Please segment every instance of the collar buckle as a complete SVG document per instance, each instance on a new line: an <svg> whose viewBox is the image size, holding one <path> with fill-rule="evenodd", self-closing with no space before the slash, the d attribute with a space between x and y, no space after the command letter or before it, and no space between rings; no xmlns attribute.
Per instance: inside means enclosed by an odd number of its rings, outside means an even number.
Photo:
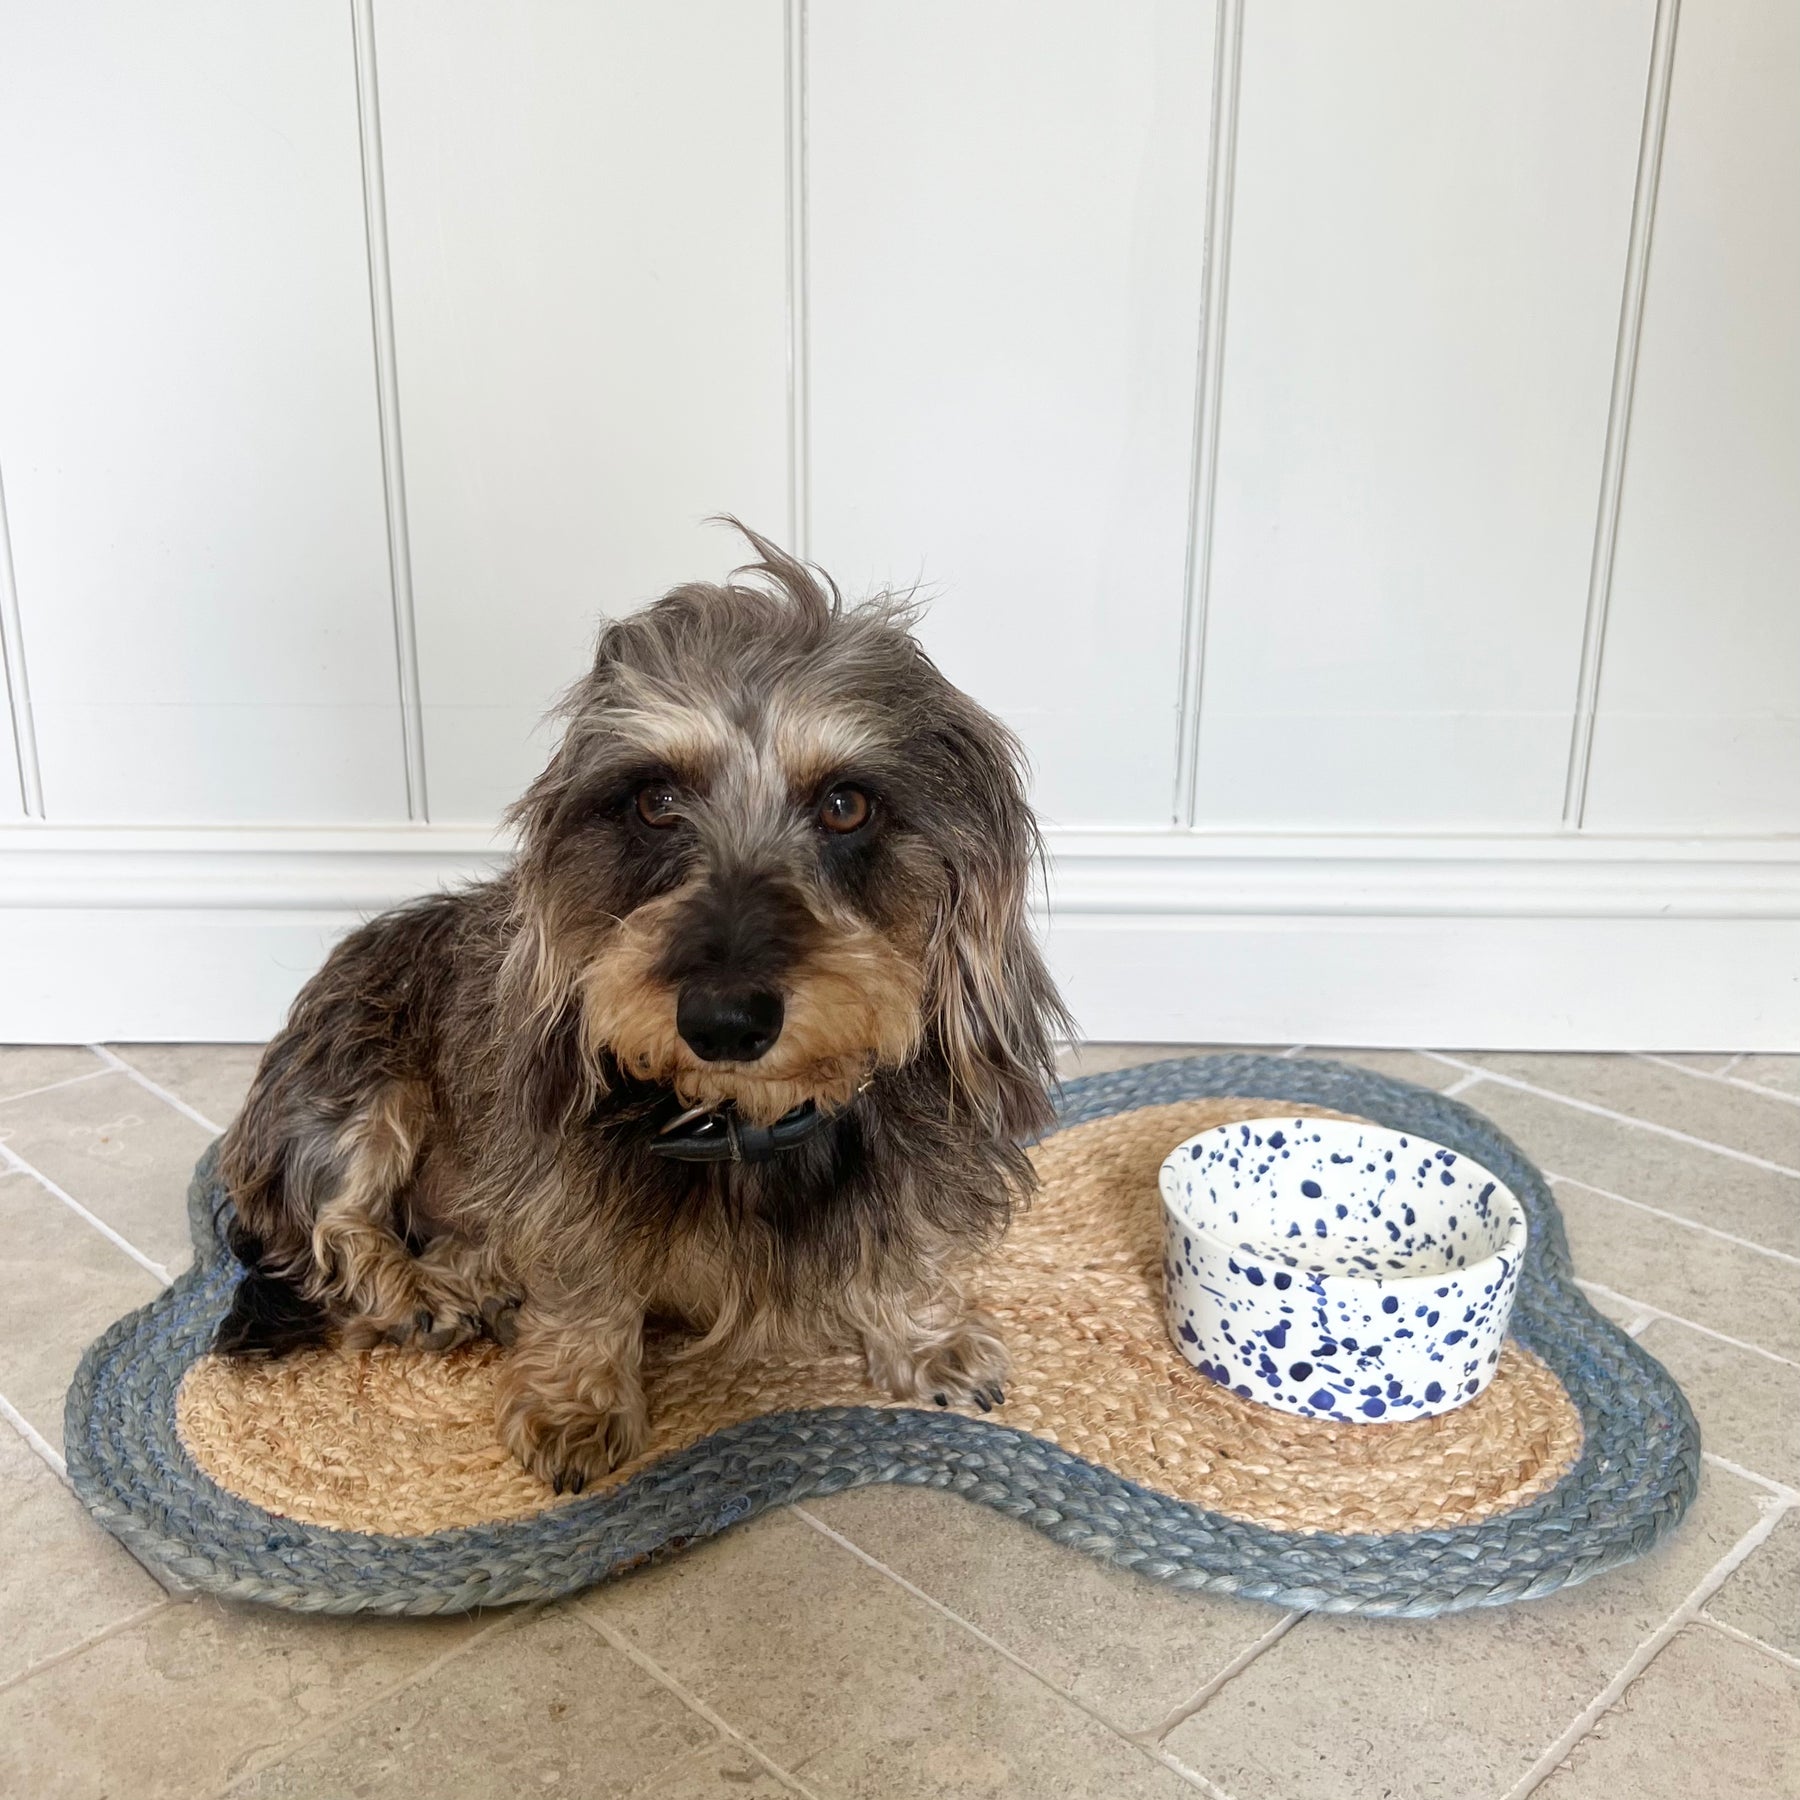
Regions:
<svg viewBox="0 0 1800 1800"><path fill-rule="evenodd" d="M831 1119L810 1099L767 1126L743 1121L729 1102L717 1108L689 1107L663 1126L649 1144L652 1154L675 1161L750 1163L762 1162L812 1137Z"/></svg>

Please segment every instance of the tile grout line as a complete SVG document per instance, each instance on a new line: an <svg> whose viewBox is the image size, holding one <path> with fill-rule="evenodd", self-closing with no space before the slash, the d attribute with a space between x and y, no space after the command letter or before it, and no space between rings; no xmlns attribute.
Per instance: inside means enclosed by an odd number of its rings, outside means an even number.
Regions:
<svg viewBox="0 0 1800 1800"><path fill-rule="evenodd" d="M65 1487L70 1485L65 1458L36 1428L4 1394L0 1394L0 1418L8 1423Z"/></svg>
<svg viewBox="0 0 1800 1800"><path fill-rule="evenodd" d="M1173 1709L1161 1725L1151 1734L1159 1744L1172 1732L1197 1714L1220 1691L1288 1633L1307 1614L1299 1609L1284 1614L1270 1629L1230 1660L1207 1681L1185 1702Z"/></svg>
<svg viewBox="0 0 1800 1800"><path fill-rule="evenodd" d="M1481 1084L1486 1078L1482 1072L1472 1072L1461 1077L1449 1087L1441 1091L1441 1097L1448 1098L1457 1096L1468 1090Z"/></svg>
<svg viewBox="0 0 1800 1800"><path fill-rule="evenodd" d="M0 1694L21 1685L46 1671L78 1657L87 1651L173 1605L173 1601L165 1597L157 1600L44 1657L0 1682Z"/></svg>
<svg viewBox="0 0 1800 1800"><path fill-rule="evenodd" d="M793 1505L790 1510L807 1525L891 1581L1008 1661L1057 1697L1088 1716L1114 1736L1191 1781L1198 1781L1214 1800L1231 1800L1209 1779L1177 1763L1158 1744L1146 1740L1146 1736L1120 1727L1084 1700L1055 1685L1037 1669L971 1621L967 1620L808 1511L803 1505Z"/></svg>
<svg viewBox="0 0 1800 1800"><path fill-rule="evenodd" d="M1667 1222L1703 1233L1749 1251L1800 1267L1800 1256L1760 1244L1755 1241L1596 1185L1575 1177L1552 1173L1546 1170L1543 1176L1548 1183L1571 1185L1603 1198L1646 1212Z"/></svg>
<svg viewBox="0 0 1800 1800"><path fill-rule="evenodd" d="M41 1171L21 1157L4 1140L0 1138L0 1161L16 1172L28 1175L123 1251L135 1262L151 1274L165 1287L172 1285L172 1278L167 1269L141 1252L124 1237Z"/></svg>
<svg viewBox="0 0 1800 1800"><path fill-rule="evenodd" d="M1217 1783L1169 1751L1159 1745L1155 1751L1156 1758L1178 1776L1214 1800L1232 1800L1232 1796Z"/></svg>
<svg viewBox="0 0 1800 1800"><path fill-rule="evenodd" d="M1789 1503L1779 1500L1769 1504L1761 1516L1701 1579L1665 1622L1644 1638L1620 1670L1501 1799L1522 1800L1553 1774L1677 1634L1698 1618L1702 1608L1745 1560L1768 1539L1781 1519L1791 1510Z"/></svg>
<svg viewBox="0 0 1800 1800"><path fill-rule="evenodd" d="M223 1800L247 1782L290 1760L294 1755L339 1732L414 1687L432 1678L443 1668L500 1635L530 1623L551 1603L539 1600L522 1606L476 1631L418 1668L344 1711L317 1721L313 1729L302 1731L281 1744L263 1747L270 1753L260 1761L256 1750L249 1751L245 1765L219 1788L212 1790L211 1800Z"/></svg>
<svg viewBox="0 0 1800 1800"><path fill-rule="evenodd" d="M1465 1062L1442 1052L1426 1051L1421 1053L1432 1060L1469 1071L1497 1084L1654 1134L1777 1174L1800 1179L1800 1169L1684 1132L1676 1128L1621 1112L1600 1104L1544 1088L1520 1078Z"/></svg>
<svg viewBox="0 0 1800 1800"><path fill-rule="evenodd" d="M1800 1672L1800 1657L1768 1643L1752 1634L1703 1612L1697 1616L1695 1623L1712 1630L1730 1639L1753 1648Z"/></svg>
<svg viewBox="0 0 1800 1800"><path fill-rule="evenodd" d="M1731 1075L1727 1072L1750 1053L1742 1053L1723 1069L1715 1071L1696 1070L1667 1057L1653 1053L1631 1053L1632 1059L1675 1071L1685 1076L1773 1100L1800 1109L1800 1094L1791 1094Z"/></svg>
<svg viewBox="0 0 1800 1800"><path fill-rule="evenodd" d="M1746 1093L1759 1098L1775 1101L1788 1106L1800 1107L1800 1094L1790 1093L1742 1078L1732 1076L1722 1078L1724 1085L1738 1092Z"/></svg>
<svg viewBox="0 0 1800 1800"><path fill-rule="evenodd" d="M1609 1287L1605 1284L1577 1277L1577 1286L1584 1289L1591 1288L1638 1309L1647 1316L1627 1331L1632 1336L1649 1324L1664 1320L1718 1341L1752 1353L1787 1367L1800 1368L1800 1362L1751 1342L1733 1337L1680 1315L1669 1312L1637 1297Z"/></svg>
<svg viewBox="0 0 1800 1800"><path fill-rule="evenodd" d="M586 1607L576 1602L569 1609L570 1614L678 1699L685 1707L739 1747L785 1787L807 1800L822 1800L795 1775L776 1762L752 1740L697 1694L610 1624L590 1615Z"/></svg>
<svg viewBox="0 0 1800 1800"><path fill-rule="evenodd" d="M91 1081L112 1072L109 1068L103 1066L84 1074L65 1078L59 1081L0 1096L0 1105L57 1091L66 1087Z"/></svg>
<svg viewBox="0 0 1800 1800"><path fill-rule="evenodd" d="M216 1137L222 1135L223 1128L169 1090L157 1083L104 1045L90 1043L87 1048L106 1063L110 1069L124 1074L134 1082Z"/></svg>
<svg viewBox="0 0 1800 1800"><path fill-rule="evenodd" d="M1775 1496L1793 1505L1800 1505L1800 1488L1752 1470L1711 1451L1702 1449L1702 1460L1736 1477L1762 1487Z"/></svg>

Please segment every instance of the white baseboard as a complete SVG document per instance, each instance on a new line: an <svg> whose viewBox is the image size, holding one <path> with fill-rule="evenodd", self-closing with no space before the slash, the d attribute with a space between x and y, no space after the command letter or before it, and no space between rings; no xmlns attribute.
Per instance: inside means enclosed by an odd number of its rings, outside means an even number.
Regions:
<svg viewBox="0 0 1800 1800"><path fill-rule="evenodd" d="M1220 837L1170 832L1065 834L1057 839L1049 942L1059 981L1090 1039L1559 1049L1794 1050L1800 1047L1800 841L1551 837Z"/></svg>
<svg viewBox="0 0 1800 1800"><path fill-rule="evenodd" d="M1045 926L1050 958L1087 1036L1097 1039L1589 1049L1800 1050L1800 840L1218 835L1169 831L1052 832L1052 880ZM486 874L505 853L487 831L459 826L307 829L24 827L0 828L0 1041L263 1039L332 942L361 919L409 897Z"/></svg>

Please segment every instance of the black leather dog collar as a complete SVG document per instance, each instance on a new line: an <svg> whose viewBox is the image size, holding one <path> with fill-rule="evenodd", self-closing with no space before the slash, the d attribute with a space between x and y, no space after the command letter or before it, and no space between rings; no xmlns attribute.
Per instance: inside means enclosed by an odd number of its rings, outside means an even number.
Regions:
<svg viewBox="0 0 1800 1800"><path fill-rule="evenodd" d="M810 1099L767 1126L742 1120L729 1105L710 1110L692 1109L679 1115L650 1140L651 1153L668 1159L692 1162L760 1163L812 1137L830 1118Z"/></svg>

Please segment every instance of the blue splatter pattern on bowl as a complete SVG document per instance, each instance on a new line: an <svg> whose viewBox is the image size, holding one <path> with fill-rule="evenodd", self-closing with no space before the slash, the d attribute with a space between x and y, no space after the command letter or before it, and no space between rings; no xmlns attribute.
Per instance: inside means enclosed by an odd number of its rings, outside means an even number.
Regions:
<svg viewBox="0 0 1800 1800"><path fill-rule="evenodd" d="M1349 1121L1284 1117L1240 1121L1204 1132L1178 1146L1162 1164L1166 1317L1180 1354L1204 1374L1238 1394L1291 1413L1357 1423L1385 1423L1445 1412L1478 1396L1494 1375L1528 1238L1525 1212L1511 1190L1469 1158L1413 1135Z"/></svg>

